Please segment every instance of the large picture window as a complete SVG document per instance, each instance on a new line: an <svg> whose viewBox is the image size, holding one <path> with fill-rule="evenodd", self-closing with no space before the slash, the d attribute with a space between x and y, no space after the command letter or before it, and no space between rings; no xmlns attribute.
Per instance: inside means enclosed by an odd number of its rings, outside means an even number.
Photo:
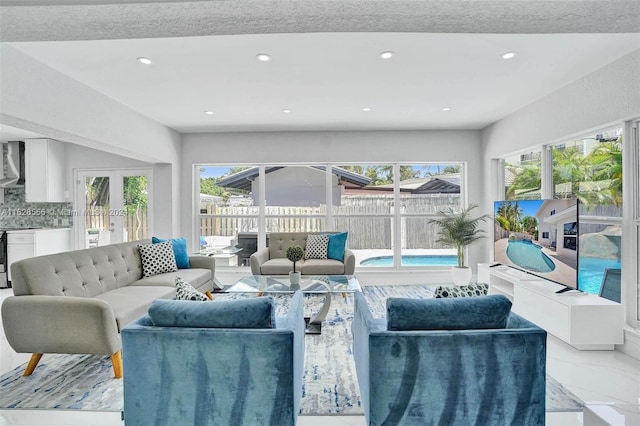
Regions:
<svg viewBox="0 0 640 426"><path fill-rule="evenodd" d="M270 232L305 232L334 231L349 232L348 247L356 254L356 266L374 268L443 266L457 263L454 249L437 244L437 229L427 223L429 219L437 216L438 211L447 207L461 208L463 164L408 164L391 163L387 164L361 164L255 165L241 166L197 165L199 180L199 236L201 248L213 252L217 265L222 267L247 265L249 256L261 246L267 246ZM258 241L261 235L265 237L265 241Z"/></svg>
<svg viewBox="0 0 640 426"><path fill-rule="evenodd" d="M580 289L590 293L599 294L606 270L611 269L621 269L622 207L622 128L615 128L578 138L552 147L553 167L553 182L554 198L577 198L579 202L580 231L578 240L579 248L579 256L578 260L579 274L578 278Z"/></svg>

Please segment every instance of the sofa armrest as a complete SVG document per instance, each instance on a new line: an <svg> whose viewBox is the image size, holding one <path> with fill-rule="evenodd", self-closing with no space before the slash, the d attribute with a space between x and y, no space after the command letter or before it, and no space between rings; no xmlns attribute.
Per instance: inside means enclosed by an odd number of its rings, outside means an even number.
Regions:
<svg viewBox="0 0 640 426"><path fill-rule="evenodd" d="M213 288L222 288L216 283L215 276L215 258L208 256L197 255L195 256L189 256L189 261L191 269L192 268L209 269L211 272L211 280L213 284Z"/></svg>
<svg viewBox="0 0 640 426"><path fill-rule="evenodd" d="M250 263L252 275L261 275L261 265L269 260L269 251L268 247L263 249L259 250L252 254L250 258Z"/></svg>
<svg viewBox="0 0 640 426"><path fill-rule="evenodd" d="M356 259L354 254L351 250L347 249L346 248L344 255L344 263L345 275L354 275Z"/></svg>
<svg viewBox="0 0 640 426"><path fill-rule="evenodd" d="M9 296L2 304L2 321L6 337L11 347L18 353L50 353L113 354L122 348L114 314L110 305L105 301L93 298L58 296L33 296Z"/></svg>

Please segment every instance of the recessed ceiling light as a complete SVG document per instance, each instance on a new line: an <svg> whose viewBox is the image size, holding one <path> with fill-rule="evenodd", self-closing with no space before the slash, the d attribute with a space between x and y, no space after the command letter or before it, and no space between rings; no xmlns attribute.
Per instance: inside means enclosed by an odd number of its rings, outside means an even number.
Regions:
<svg viewBox="0 0 640 426"><path fill-rule="evenodd" d="M209 115L213 115L215 113L212 111L208 110L204 112L206 113L205 114Z"/></svg>
<svg viewBox="0 0 640 426"><path fill-rule="evenodd" d="M516 53L514 52L507 52L502 55L503 60L504 59L511 59L515 57L516 55Z"/></svg>
<svg viewBox="0 0 640 426"><path fill-rule="evenodd" d="M442 111L447 112L451 110L451 108L449 107L444 107L443 106Z"/></svg>
<svg viewBox="0 0 640 426"><path fill-rule="evenodd" d="M289 109L283 109L282 112L286 114L291 113L291 110Z"/></svg>
<svg viewBox="0 0 640 426"><path fill-rule="evenodd" d="M394 56L394 52L392 51L384 51L379 54L379 57L382 59L389 59L393 57Z"/></svg>
<svg viewBox="0 0 640 426"><path fill-rule="evenodd" d="M271 56L265 53L261 53L255 56L258 61L265 62L269 61L272 59Z"/></svg>
<svg viewBox="0 0 640 426"><path fill-rule="evenodd" d="M372 110L370 109L372 108L366 107L362 109L364 112L368 112Z"/></svg>
<svg viewBox="0 0 640 426"><path fill-rule="evenodd" d="M152 64L152 62L149 58L143 57L139 57L138 56L137 61L143 64L148 65Z"/></svg>

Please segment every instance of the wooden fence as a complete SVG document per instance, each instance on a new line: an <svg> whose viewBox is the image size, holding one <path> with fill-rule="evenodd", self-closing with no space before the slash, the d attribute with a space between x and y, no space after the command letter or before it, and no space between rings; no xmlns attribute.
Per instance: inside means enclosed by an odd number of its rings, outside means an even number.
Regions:
<svg viewBox="0 0 640 426"><path fill-rule="evenodd" d="M314 207L295 207L267 206L266 211L266 232L316 232L326 230L349 231L349 247L353 249L391 249L393 240L393 226L394 198L388 195L352 195L343 197L341 206L333 206L334 224L325 224L326 206ZM421 214L417 217L408 216L402 217L401 232L402 248L443 248L437 242L437 227L428 223L428 219L444 208L459 205L459 194L407 195L402 194L400 201L402 214ZM233 236L241 232L256 232L258 228L258 208L254 207L208 205L201 213L200 224L201 235Z"/></svg>
<svg viewBox="0 0 640 426"><path fill-rule="evenodd" d="M146 208L140 208L134 213L123 212L123 224L128 240L131 241L150 238L148 234L148 217ZM85 224L87 230L91 229L106 230L110 229L110 209L106 207L97 206L86 209Z"/></svg>

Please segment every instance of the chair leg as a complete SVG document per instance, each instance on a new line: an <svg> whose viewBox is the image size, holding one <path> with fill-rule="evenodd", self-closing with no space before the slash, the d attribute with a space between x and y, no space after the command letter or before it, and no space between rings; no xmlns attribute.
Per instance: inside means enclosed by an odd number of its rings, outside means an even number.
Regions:
<svg viewBox="0 0 640 426"><path fill-rule="evenodd" d="M23 375L24 377L29 376L32 374L43 355L42 353L33 353L30 359Z"/></svg>
<svg viewBox="0 0 640 426"><path fill-rule="evenodd" d="M114 374L115 378L122 378L123 374L122 360L121 351L119 350L111 356L112 365L113 365Z"/></svg>

